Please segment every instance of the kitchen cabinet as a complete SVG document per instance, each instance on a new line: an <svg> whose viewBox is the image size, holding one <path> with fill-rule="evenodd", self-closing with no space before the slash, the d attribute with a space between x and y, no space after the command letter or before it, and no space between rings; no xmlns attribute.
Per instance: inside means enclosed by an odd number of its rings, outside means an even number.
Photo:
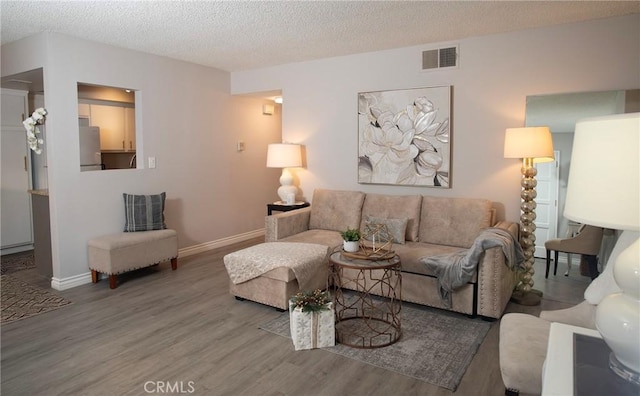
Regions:
<svg viewBox="0 0 640 396"><path fill-rule="evenodd" d="M31 181L29 165L31 157L26 138L26 131L22 124L28 111L28 93L24 91L1 89L1 126L0 130L1 164L0 182L1 186L0 206L1 216L1 227L0 242L3 253L8 253L31 249L33 242L31 207L31 202L28 191L31 187Z"/></svg>
<svg viewBox="0 0 640 396"><path fill-rule="evenodd" d="M100 127L100 132L101 150L106 151L135 151L135 109L122 106L103 105L95 104L89 104L90 110L90 125Z"/></svg>
<svg viewBox="0 0 640 396"><path fill-rule="evenodd" d="M136 139L135 116L135 108L124 107L125 115L125 144L128 144L128 148L135 151L136 147Z"/></svg>
<svg viewBox="0 0 640 396"><path fill-rule="evenodd" d="M91 114L90 109L90 105L86 103L79 103L78 106L78 114L79 118L90 118Z"/></svg>

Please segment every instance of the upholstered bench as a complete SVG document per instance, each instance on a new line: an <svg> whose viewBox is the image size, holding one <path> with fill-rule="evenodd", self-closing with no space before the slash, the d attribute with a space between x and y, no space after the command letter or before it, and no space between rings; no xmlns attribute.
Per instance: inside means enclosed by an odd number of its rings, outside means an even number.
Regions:
<svg viewBox="0 0 640 396"><path fill-rule="evenodd" d="M104 236L93 239L88 242L89 265L93 284L98 282L100 272L109 276L110 289L116 288L117 282L117 275L134 270L150 266L170 260L173 271L177 269L178 244L176 230L167 229L150 231L128 232Z"/></svg>
<svg viewBox="0 0 640 396"><path fill-rule="evenodd" d="M328 279L328 255L330 248L324 245L306 243L284 242L271 242L252 246L226 255L223 260L230 278L230 293L240 300L246 299L256 302L275 307L280 310L288 310L288 300L300 290L326 289Z"/></svg>

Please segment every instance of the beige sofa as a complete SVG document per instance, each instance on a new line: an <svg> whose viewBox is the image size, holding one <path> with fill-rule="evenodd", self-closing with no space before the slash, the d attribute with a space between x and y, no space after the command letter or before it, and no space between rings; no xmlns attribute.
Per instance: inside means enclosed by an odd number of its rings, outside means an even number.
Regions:
<svg viewBox="0 0 640 396"><path fill-rule="evenodd" d="M402 268L402 300L450 310L470 315L478 315L489 318L500 318L516 284L516 274L507 266L505 256L500 247L486 250L471 281L453 293L450 307L440 298L437 279L421 261L423 257L458 252L468 249L482 230L492 226L506 229L517 239L518 224L503 221L496 223L492 201L482 199L444 198L416 195L394 195L368 194L356 191L315 190L311 207L265 217L266 242L281 241L315 243L337 248L343 244L339 232L348 228L364 228L368 216L390 219L407 219L404 243L393 243L393 250L400 256Z"/></svg>

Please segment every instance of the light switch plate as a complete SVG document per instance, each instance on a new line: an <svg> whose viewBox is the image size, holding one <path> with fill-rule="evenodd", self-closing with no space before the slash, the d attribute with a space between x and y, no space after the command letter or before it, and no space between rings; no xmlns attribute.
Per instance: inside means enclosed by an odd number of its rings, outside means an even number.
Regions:
<svg viewBox="0 0 640 396"><path fill-rule="evenodd" d="M245 150L245 142L243 141L238 141L237 144L237 151L240 152Z"/></svg>
<svg viewBox="0 0 640 396"><path fill-rule="evenodd" d="M154 157L148 157L148 168L152 169L155 168L156 168L156 158Z"/></svg>

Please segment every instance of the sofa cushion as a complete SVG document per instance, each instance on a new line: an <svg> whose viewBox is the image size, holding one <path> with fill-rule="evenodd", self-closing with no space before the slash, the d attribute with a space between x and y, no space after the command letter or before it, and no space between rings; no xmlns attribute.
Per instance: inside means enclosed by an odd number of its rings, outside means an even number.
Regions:
<svg viewBox="0 0 640 396"><path fill-rule="evenodd" d="M286 242L298 242L318 244L327 246L331 248L342 247L343 243L343 240L339 232L335 231L316 229L305 231L280 239L279 241Z"/></svg>
<svg viewBox="0 0 640 396"><path fill-rule="evenodd" d="M309 229L318 229L338 231L343 231L349 228L359 228L361 220L361 212L365 194L357 191L343 191L316 189L313 196L309 225Z"/></svg>
<svg viewBox="0 0 640 396"><path fill-rule="evenodd" d="M482 230L491 226L492 206L491 201L482 199L448 198L423 196L419 235L419 241L428 243L469 248Z"/></svg>
<svg viewBox="0 0 640 396"><path fill-rule="evenodd" d="M361 229L365 232L364 238L368 240L372 240L371 235L366 235L366 225L371 225L382 224L386 226L391 238L393 243L405 244L405 236L407 225L408 220L405 218L402 219L384 218L375 217L367 215L365 219L365 228Z"/></svg>
<svg viewBox="0 0 640 396"><path fill-rule="evenodd" d="M435 274L425 265L420 261L421 257L455 253L466 250L464 248L441 245L436 245L420 242L408 242L404 245L394 244L392 249L401 257L401 265L402 271L412 273L431 276L435 276ZM470 282L475 284L477 277L477 271Z"/></svg>
<svg viewBox="0 0 640 396"><path fill-rule="evenodd" d="M419 224L422 198L420 195L408 195L404 196L398 195L372 194L367 194L362 207L362 221L360 225L360 229L364 230L365 223L367 215L380 218L407 219L407 227L405 237L406 241L418 241Z"/></svg>

